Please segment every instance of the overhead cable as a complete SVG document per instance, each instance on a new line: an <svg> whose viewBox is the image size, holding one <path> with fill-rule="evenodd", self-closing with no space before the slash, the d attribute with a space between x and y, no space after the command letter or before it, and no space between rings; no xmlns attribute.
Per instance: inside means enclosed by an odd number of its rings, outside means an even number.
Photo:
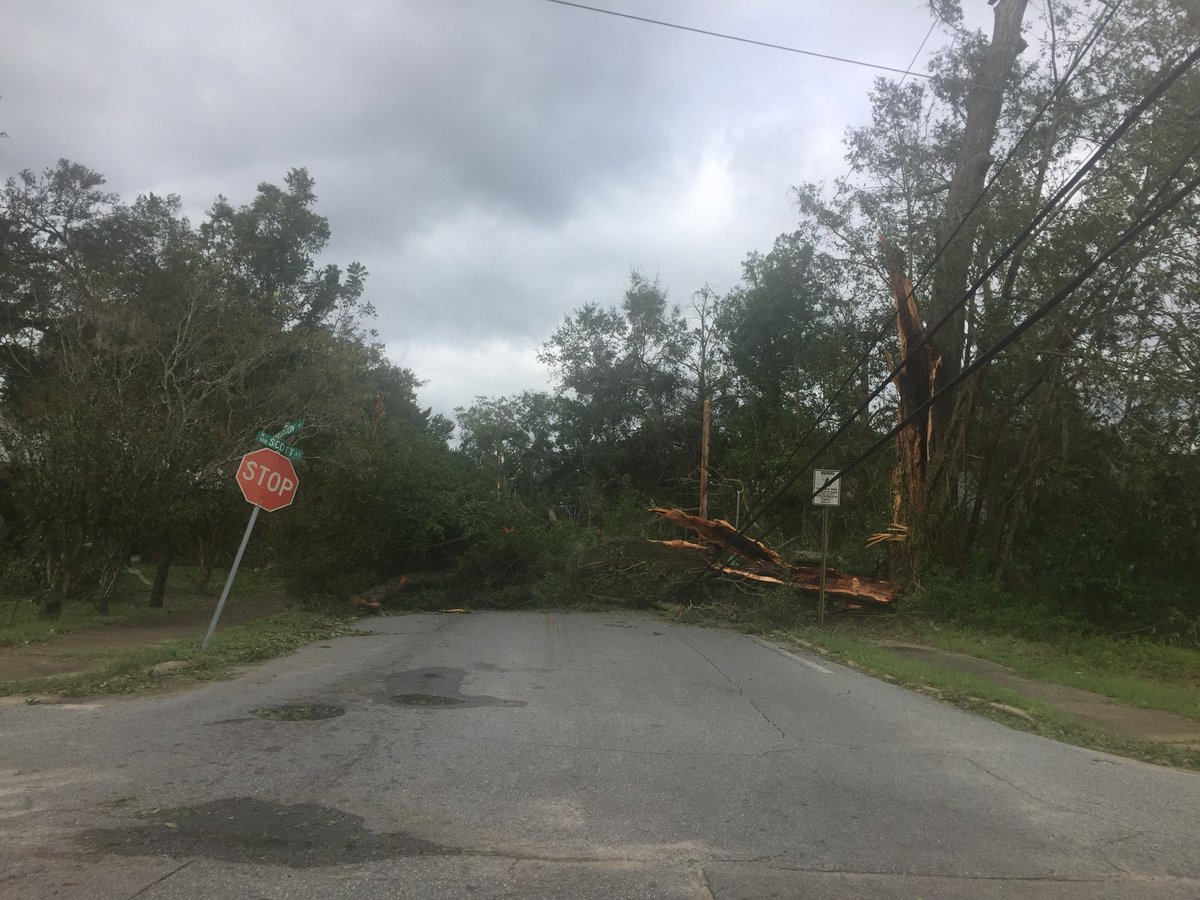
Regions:
<svg viewBox="0 0 1200 900"><path fill-rule="evenodd" d="M1093 153L1041 208L1034 217L982 273L975 278L959 300L954 304L911 346L906 354L823 444L747 523L747 529L797 481L801 473L809 468L840 437L859 414L869 406L895 378L914 353L928 342L999 268L1038 228L1056 209L1077 191L1083 179L1162 94L1200 60L1200 45L1154 86L1127 114L1120 124L1097 148Z"/></svg>
<svg viewBox="0 0 1200 900"><path fill-rule="evenodd" d="M879 70L928 79L934 77L927 73L909 71L905 69L804 49L684 25L565 0L544 0L558 5L639 22L770 49L854 65Z"/></svg>
<svg viewBox="0 0 1200 900"><path fill-rule="evenodd" d="M839 470L839 474L814 490L806 500L810 500L826 486L856 468L885 446L898 434L943 397L998 356L1003 351L1017 341L1031 328L1068 298L1105 263L1200 187L1200 174L1196 174L1154 209L1131 224L1119 238L1052 297L1034 310L970 364L906 416L868 448ZM1158 189L1155 196L1160 196L1193 157L1194 153L1188 155ZM765 533L778 527L778 523Z"/></svg>
<svg viewBox="0 0 1200 900"><path fill-rule="evenodd" d="M914 293L920 288L939 260L983 201L999 178L1029 138L1047 110L1065 90L1076 69L1104 29L1115 15L1121 4L1120 0L1108 8L1107 14L1098 18L1056 88L1038 109L1018 139L993 171L987 183L947 238L941 244L915 281L912 287ZM763 499L774 486L783 469L793 461L803 446L816 430L820 422L853 381L859 370L870 358L888 330L890 317L886 317L856 364L826 403L803 438L797 441L792 450L782 462L777 465L761 491L757 493L752 505L757 510ZM858 416L884 388L880 387L847 420L847 424L836 433L841 434L851 421ZM970 289L950 311L950 315L963 307L978 286ZM750 527L760 516L752 514L745 527ZM941 327L944 321L935 326L934 331Z"/></svg>

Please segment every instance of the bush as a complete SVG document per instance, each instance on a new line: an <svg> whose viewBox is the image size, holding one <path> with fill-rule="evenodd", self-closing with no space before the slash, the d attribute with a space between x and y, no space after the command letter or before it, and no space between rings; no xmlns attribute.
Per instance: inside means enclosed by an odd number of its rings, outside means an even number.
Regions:
<svg viewBox="0 0 1200 900"><path fill-rule="evenodd" d="M921 586L905 598L901 611L987 631L1009 633L1033 639L1044 638L1047 633L1079 635L1092 629L1083 619L1066 615L1051 601L1044 598L1010 593L994 580L976 575L955 576L945 573L936 573L925 579Z"/></svg>
<svg viewBox="0 0 1200 900"><path fill-rule="evenodd" d="M506 606L538 599L533 586L547 580L558 580L576 567L581 556L595 541L590 529L573 521L539 517L509 495L496 500L472 502L466 510L467 546L457 561L455 582L459 590L466 592L483 591L488 604Z"/></svg>
<svg viewBox="0 0 1200 900"><path fill-rule="evenodd" d="M17 547L10 543L4 545L4 555L0 559L0 596L25 596L34 594L40 587L42 574L39 557L33 551Z"/></svg>

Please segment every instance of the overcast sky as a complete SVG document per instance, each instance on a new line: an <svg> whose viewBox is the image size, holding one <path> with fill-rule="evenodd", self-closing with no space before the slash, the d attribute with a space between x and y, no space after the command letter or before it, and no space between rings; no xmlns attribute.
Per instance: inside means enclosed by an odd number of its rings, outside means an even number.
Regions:
<svg viewBox="0 0 1200 900"><path fill-rule="evenodd" d="M722 292L738 282L743 257L796 227L790 187L807 180L830 180L845 171L841 135L868 119L868 89L879 72L592 13L539 0L343 0L339 3L260 0L228 2L0 0L0 151L0 176L46 167L62 156L97 169L126 201L143 192L178 193L195 220L219 193L246 203L261 180L279 183L290 166L307 166L333 233L329 261L365 263L379 331L392 359L428 380L422 400L445 413L474 399L546 385L536 351L566 314L587 302L618 303L632 267L658 278L682 305L706 282ZM594 0L589 4L709 30L905 68L930 29L926 0ZM986 0L963 0L969 23L991 27ZM936 31L914 66L918 72L945 38Z"/></svg>

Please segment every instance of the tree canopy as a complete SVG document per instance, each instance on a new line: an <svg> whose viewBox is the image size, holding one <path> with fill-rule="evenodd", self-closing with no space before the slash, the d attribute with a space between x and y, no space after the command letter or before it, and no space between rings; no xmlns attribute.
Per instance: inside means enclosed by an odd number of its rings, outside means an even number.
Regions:
<svg viewBox="0 0 1200 900"><path fill-rule="evenodd" d="M1200 393L1198 389L1200 201L1190 192L1110 254L1112 242L1198 172L1200 80L1193 70L1170 76L1194 50L1200 23L1192 6L1167 0L1077 0L1034 7L1021 0L997 0L992 34L965 32L955 0L929 4L948 38L927 80L879 78L871 95L871 121L847 131L844 175L795 187L797 223L768 248L746 254L741 282L724 291L703 284L683 303L637 269L611 294L569 312L540 348L553 390L479 399L449 421L418 404L419 376L388 359L371 331L365 266L323 262L330 236L311 175L296 168L240 204L218 196L198 225L187 221L179 197L146 195L127 203L105 190L102 176L73 161L9 177L0 196L0 496L10 547L38 571L47 614L81 592L102 603L132 548L192 546L203 567L239 527L231 470L258 432L303 417L302 505L269 527L271 547L308 584L330 586L473 558L488 582L540 566L516 524L535 523L547 543L565 521L589 533L646 528L640 512L651 503L695 508L704 403L712 405L710 472L713 514L778 532L791 553L813 547L807 464L833 469L851 464L837 547L850 566L912 583L943 569L987 577L1040 598L1051 611L1101 621L1184 620L1200 611L1188 576L1200 562ZM897 306L927 339L932 409L920 438L865 457L911 403L898 388L917 368L898 329ZM994 359L983 354L1099 259L1100 268ZM867 536L887 530L892 540L866 548Z"/></svg>

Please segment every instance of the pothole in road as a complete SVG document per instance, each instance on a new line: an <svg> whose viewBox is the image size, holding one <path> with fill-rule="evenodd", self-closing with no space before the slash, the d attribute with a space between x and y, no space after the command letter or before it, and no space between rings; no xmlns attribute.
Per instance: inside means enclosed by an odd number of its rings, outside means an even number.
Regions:
<svg viewBox="0 0 1200 900"><path fill-rule="evenodd" d="M288 805L247 797L237 797L166 810L156 809L140 814L142 824L121 828L90 830L80 837L92 849L133 856L160 855L182 858L193 856L232 862L260 862L302 868L366 862L402 855L455 855L463 851L400 832L377 833L366 827L361 816L311 803Z"/></svg>
<svg viewBox="0 0 1200 900"><path fill-rule="evenodd" d="M386 678L385 685L390 700L400 705L429 708L449 708L462 709L488 706L515 707L527 706L527 702L522 700L509 700L485 695L463 694L462 685L467 673L464 669L445 667L432 667L401 672Z"/></svg>
<svg viewBox="0 0 1200 900"><path fill-rule="evenodd" d="M251 714L259 718L276 721L324 720L344 715L345 709L341 706L325 704L286 704L272 707L262 707L251 710Z"/></svg>

